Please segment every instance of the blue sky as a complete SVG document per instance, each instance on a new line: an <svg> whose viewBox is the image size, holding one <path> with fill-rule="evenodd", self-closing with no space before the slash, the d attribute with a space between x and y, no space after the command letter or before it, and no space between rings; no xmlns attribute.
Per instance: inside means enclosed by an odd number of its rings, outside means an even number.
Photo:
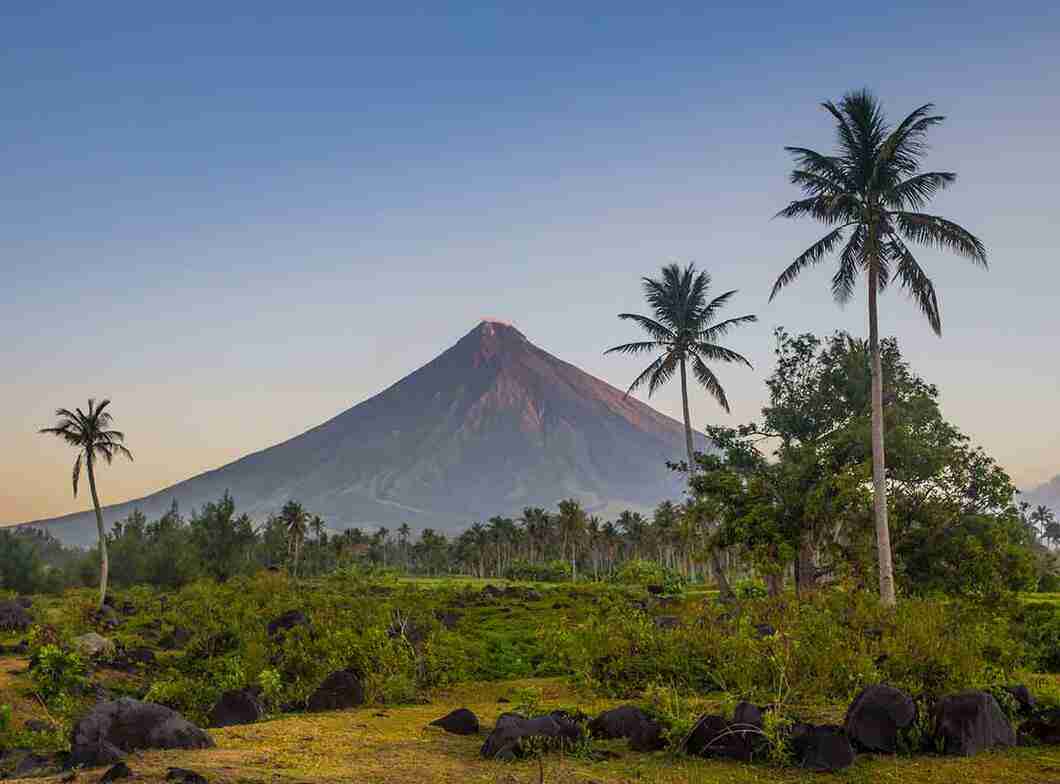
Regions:
<svg viewBox="0 0 1060 784"><path fill-rule="evenodd" d="M830 301L826 266L768 303L769 286L786 263L821 233L817 226L769 220L792 197L785 143L830 149L833 133L819 102L868 85L895 116L929 100L949 119L933 137L928 166L961 175L934 207L983 237L993 266L986 274L951 256L920 255L941 293L944 337L938 341L898 290L883 299L882 330L898 336L918 371L941 386L944 411L1027 486L1060 472L1057 249L1048 234L1060 217L1054 190L1060 178L1060 10L1044 4L855 7L651 5L500 7L258 3L250 4L41 4L0 12L0 209L0 335L0 360L7 372L0 439L14 447L0 458L0 522L78 510L67 489L70 454L35 435L55 407L109 395L138 460L107 471L105 502L140 495L295 434L378 391L443 350L486 315L513 321L533 342L620 386L640 368L602 349L635 335L614 314L640 307L639 277L670 261L694 261L712 271L719 289L739 288L732 314L755 311L762 321L731 340L757 367L722 370L735 409L729 418L702 395L692 402L696 424L745 421L763 404L774 325L796 331L865 330L863 297L841 310ZM678 390L668 388L651 401L666 413L679 414Z"/></svg>

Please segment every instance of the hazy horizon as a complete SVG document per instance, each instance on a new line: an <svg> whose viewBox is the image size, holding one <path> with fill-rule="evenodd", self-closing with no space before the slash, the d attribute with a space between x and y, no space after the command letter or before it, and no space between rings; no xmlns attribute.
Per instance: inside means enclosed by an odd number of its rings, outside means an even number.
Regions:
<svg viewBox="0 0 1060 784"><path fill-rule="evenodd" d="M103 468L99 484L104 505L138 497L294 436L380 391L441 353L485 316L512 322L533 344L622 389L640 369L637 361L602 351L637 334L615 314L644 309L638 279L672 261L693 261L713 274L716 290L739 289L729 313L757 312L760 322L735 334L728 343L756 364L719 370L734 409L730 417L700 392L691 400L695 427L758 418L772 361L772 330L866 333L863 295L842 310L831 301L828 263L767 302L775 275L823 231L817 225L769 219L796 196L784 144L832 149L832 125L817 103L866 85L880 96L893 120L928 100L948 119L932 136L927 168L957 171L959 181L929 207L978 233L991 253L988 273L950 254L920 254L940 293L943 324L941 341L897 287L881 300L881 332L897 336L912 367L940 389L942 411L1026 488L1060 474L1060 426L1056 426L1059 268L1049 230L1058 218L1052 191L1060 176L1057 146L1060 11L1050 6L978 4L959 13L893 6L863 15L757 8L565 15L495 10L386 18L332 14L283 17L258 4L220 18L215 7L36 10L29 16L1 13L8 36L0 82L10 118L0 128L0 199L6 207L0 242L6 285L0 292L5 415L0 418L0 522L11 523L86 510L91 501L70 494L71 450L36 431L52 423L54 409L108 396L137 461ZM680 419L680 390L673 384L646 402Z"/></svg>

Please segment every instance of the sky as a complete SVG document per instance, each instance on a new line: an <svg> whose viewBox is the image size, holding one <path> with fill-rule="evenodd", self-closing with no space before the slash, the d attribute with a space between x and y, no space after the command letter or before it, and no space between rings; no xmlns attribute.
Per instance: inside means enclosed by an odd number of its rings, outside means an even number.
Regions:
<svg viewBox="0 0 1060 784"><path fill-rule="evenodd" d="M1060 8L1047 3L873 4L467 4L259 3L31 3L0 9L0 300L0 523L18 522L86 509L90 500L70 494L70 449L38 434L58 408L106 396L137 460L104 468L99 479L103 503L132 499L297 434L385 388L444 350L487 316L512 321L533 343L620 387L641 370L635 358L602 355L606 347L639 337L616 313L643 310L639 279L668 262L693 262L711 272L717 291L739 289L729 314L756 313L760 321L729 339L756 367L719 369L733 408L728 416L701 392L691 402L694 425L735 424L758 416L772 362L772 330L867 333L864 296L840 309L829 296L830 264L811 271L770 304L771 283L796 254L825 232L817 225L771 218L796 195L784 144L832 149L833 129L819 103L864 86L878 93L893 118L931 101L948 120L932 134L927 167L958 172L960 179L931 206L977 233L987 245L991 268L985 272L957 257L922 251L920 258L940 292L944 337L938 338L897 288L881 300L881 331L896 336L916 371L940 387L943 411L1027 488L1060 472L1060 312L1056 226L1060 224ZM666 414L681 416L676 384L649 401Z"/></svg>

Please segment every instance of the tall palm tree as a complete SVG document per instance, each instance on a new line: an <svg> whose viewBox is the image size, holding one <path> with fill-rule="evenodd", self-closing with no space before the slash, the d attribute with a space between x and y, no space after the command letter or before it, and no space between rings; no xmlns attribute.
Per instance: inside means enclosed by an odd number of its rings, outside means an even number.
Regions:
<svg viewBox="0 0 1060 784"><path fill-rule="evenodd" d="M55 412L59 420L54 427L40 429L39 433L55 435L79 451L72 472L73 495L77 497L80 474L83 464L88 477L96 520L100 554L100 590L99 607L103 606L107 588L109 565L105 531L95 477L96 460L102 458L109 466L116 455L121 455L132 461L133 455L124 445L124 433L111 429L113 417L106 409L111 401L105 398L97 405L92 397L88 401L87 411L77 408L71 411L62 407Z"/></svg>
<svg viewBox="0 0 1060 784"><path fill-rule="evenodd" d="M563 553L565 558L569 545L570 560L572 571L572 580L577 581L577 546L584 534L587 523L587 515L579 502L574 499L568 499L559 502L558 508L557 523L563 538Z"/></svg>
<svg viewBox="0 0 1060 784"><path fill-rule="evenodd" d="M675 263L662 268L662 279L642 278L646 298L654 313L654 317L630 313L619 313L620 319L633 321L644 329L650 340L621 344L605 351L629 354L658 353L657 357L630 385L627 395L647 383L649 396L678 372L681 382L684 426L690 474L696 470L688 398L687 367L689 364L697 380L727 413L731 408L719 381L707 362L738 362L752 366L742 355L715 343L739 324L757 321L757 316L747 315L716 321L718 315L736 291L728 291L707 302L711 278L706 271L697 271L691 263L682 270Z"/></svg>
<svg viewBox="0 0 1060 784"><path fill-rule="evenodd" d="M657 357L631 384L626 394L647 383L649 396L678 372L680 376L689 477L695 473L696 466L688 399L687 365L691 365L692 371L700 385L729 413L730 407L724 389L707 362L718 362L751 364L745 357L716 343L738 325L757 321L756 315L746 315L718 321L717 316L737 291L732 290L706 301L712 278L706 271L697 271L691 263L682 270L675 263L662 268L662 279L644 277L642 281L647 300L653 311L655 318L631 313L618 314L620 319L633 321L642 327L652 339L615 346L604 353L618 352L627 354L660 353ZM729 599L731 593L718 553L712 553L712 567L723 599Z"/></svg>
<svg viewBox="0 0 1060 784"><path fill-rule="evenodd" d="M780 274L771 292L771 300L803 271L839 250L839 266L831 281L835 300L842 305L852 298L859 273L865 273L867 284L872 387L872 438L874 501L881 602L892 607L896 603L887 511L882 392L882 372L878 330L878 295L894 279L911 295L937 335L942 335L939 308L934 285L916 259L908 243L952 251L986 268L986 251L980 239L952 221L920 211L936 193L953 183L957 176L951 172L920 171L928 131L945 118L932 114L933 104L918 107L893 128L887 123L880 102L866 90L846 94L838 106L828 101L822 105L835 119L839 149L831 156L800 147L787 147L796 164L790 180L805 194L777 214L789 218L810 217L832 228L827 234L802 253Z"/></svg>
<svg viewBox="0 0 1060 784"><path fill-rule="evenodd" d="M301 504L295 501L288 501L284 506L281 513L288 539L289 552L294 576L298 575L301 550L305 540L309 524L309 516Z"/></svg>

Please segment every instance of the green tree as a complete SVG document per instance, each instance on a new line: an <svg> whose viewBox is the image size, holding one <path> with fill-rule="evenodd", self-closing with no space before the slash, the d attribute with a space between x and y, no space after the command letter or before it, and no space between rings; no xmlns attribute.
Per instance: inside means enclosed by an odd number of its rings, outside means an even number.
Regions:
<svg viewBox="0 0 1060 784"><path fill-rule="evenodd" d="M124 434L111 428L114 417L106 410L111 400L104 399L97 406L94 399L89 398L86 412L78 408L73 411L63 408L57 410L58 423L54 427L40 429L39 433L55 435L79 451L72 472L73 495L77 496L79 479L83 463L88 477L96 520L100 557L100 588L99 607L102 607L106 595L109 567L106 536L95 476L97 461L102 458L108 465L112 463L115 456L121 455L132 461L133 455L124 445Z"/></svg>
<svg viewBox="0 0 1060 784"><path fill-rule="evenodd" d="M257 540L250 518L245 514L236 516L234 499L226 491L221 500L205 504L197 513L193 514L189 523L191 537L203 569L209 575L222 582L248 568L249 564L248 556Z"/></svg>
<svg viewBox="0 0 1060 784"><path fill-rule="evenodd" d="M556 520L563 540L563 553L565 558L569 550L569 558L571 566L572 580L577 581L577 546L584 535L587 524L587 515L579 502L573 499L568 499L559 502Z"/></svg>
<svg viewBox="0 0 1060 784"><path fill-rule="evenodd" d="M285 527L289 549L290 561L292 565L292 573L294 577L298 575L300 556L308 531L310 519L308 514L299 502L291 500L286 503L281 511L280 515Z"/></svg>
<svg viewBox="0 0 1060 784"><path fill-rule="evenodd" d="M888 124L878 100L865 90L847 94L838 105L826 101L823 105L836 121L839 150L830 156L802 147L786 147L797 163L790 180L802 190L805 198L794 201L778 214L788 218L809 217L833 228L794 260L778 278L771 293L771 299L803 271L839 249L839 266L832 280L833 296L842 305L852 298L859 273L867 275L870 350L872 366L872 435L874 502L880 594L885 605L895 605L895 588L887 513L887 492L884 441L882 374L879 344L877 297L894 278L913 297L936 333L941 335L941 321L935 288L907 243L951 250L985 267L987 254L981 241L955 222L920 211L936 193L956 181L954 172L920 172L928 131L945 118L932 114L932 104L920 106L893 128Z"/></svg>
<svg viewBox="0 0 1060 784"><path fill-rule="evenodd" d="M718 315L737 291L731 290L707 301L711 276L689 264L683 270L674 263L663 268L661 279L643 278L642 284L654 317L630 313L619 314L620 319L633 321L647 333L650 339L616 346L604 353L658 354L655 360L635 378L627 391L627 395L647 383L649 396L678 373L681 384L683 414L689 475L694 474L696 463L688 399L687 368L689 364L698 383L729 413L730 407L724 389L708 363L717 362L751 364L747 358L717 343L738 325L758 321L755 315L746 315L718 321ZM718 555L713 554L715 576L724 597L731 595Z"/></svg>

